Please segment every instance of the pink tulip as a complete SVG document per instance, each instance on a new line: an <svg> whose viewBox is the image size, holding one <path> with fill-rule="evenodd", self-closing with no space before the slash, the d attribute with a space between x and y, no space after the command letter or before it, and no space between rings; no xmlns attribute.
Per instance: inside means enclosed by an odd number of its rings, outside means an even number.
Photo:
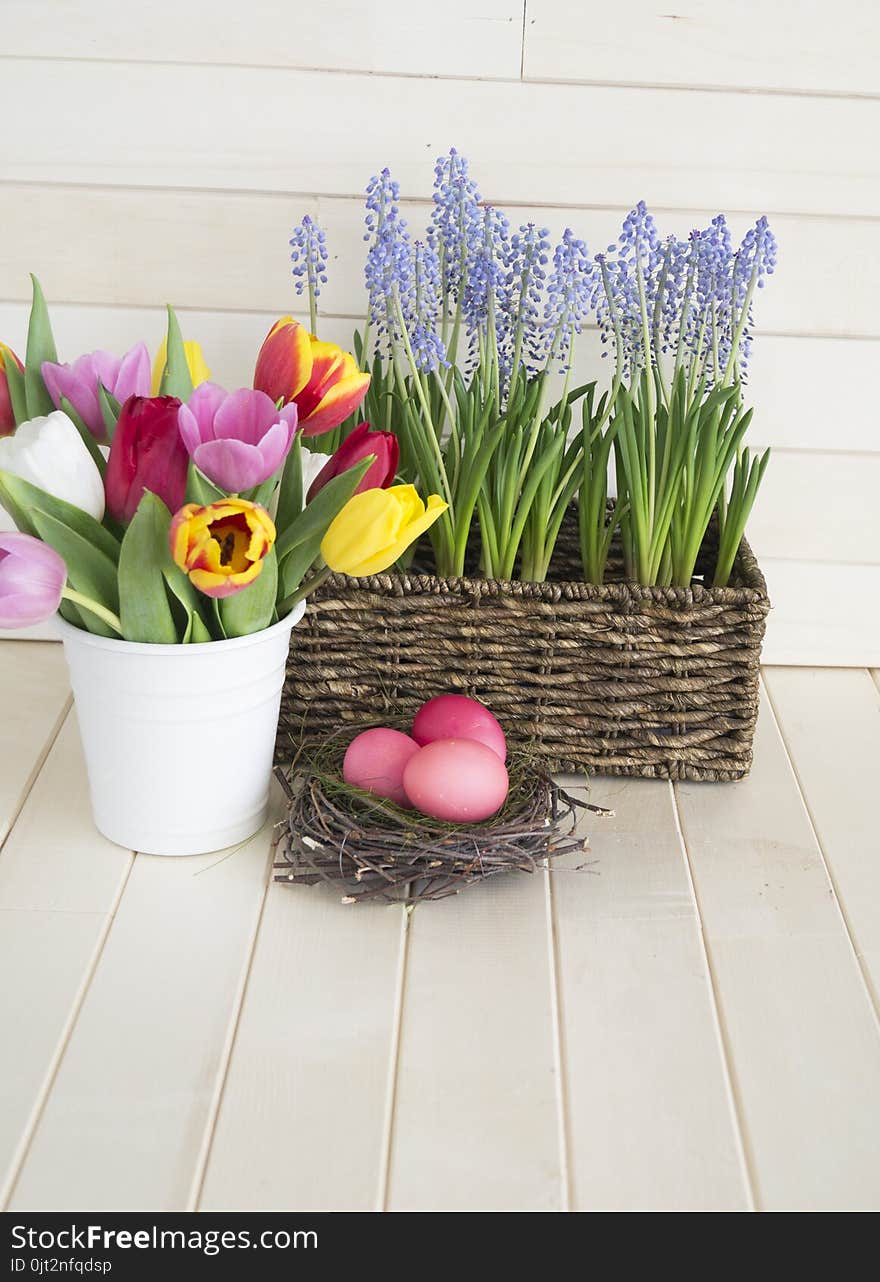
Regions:
<svg viewBox="0 0 880 1282"><path fill-rule="evenodd" d="M41 368L44 382L57 408L61 408L61 397L66 397L94 436L101 441L107 436L98 398L98 383L102 384L121 405L132 395L150 397L152 375L149 351L144 343L138 343L122 359L100 350L80 357L71 364L59 364L44 362Z"/></svg>
<svg viewBox="0 0 880 1282"><path fill-rule="evenodd" d="M50 546L27 534L16 532L0 532L0 628L16 628L29 626L43 622L57 612L67 575L66 565L60 555Z"/></svg>
<svg viewBox="0 0 880 1282"><path fill-rule="evenodd" d="M228 493L241 493L269 479L282 465L290 449L297 426L297 407L292 402L278 411L269 396L260 391L242 389L229 394L214 383L203 383L194 391L187 404L177 412L180 435L193 463L213 483Z"/></svg>

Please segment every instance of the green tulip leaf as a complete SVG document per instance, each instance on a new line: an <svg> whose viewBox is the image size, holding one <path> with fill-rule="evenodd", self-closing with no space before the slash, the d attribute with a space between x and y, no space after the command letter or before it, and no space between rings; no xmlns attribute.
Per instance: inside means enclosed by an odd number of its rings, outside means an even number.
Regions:
<svg viewBox="0 0 880 1282"><path fill-rule="evenodd" d="M106 554L115 563L119 561L120 545L110 532L85 511L44 491L12 473L0 470L0 500L15 519L14 507L25 513L38 510L51 516ZM28 526L25 532L32 532Z"/></svg>
<svg viewBox="0 0 880 1282"><path fill-rule="evenodd" d="M170 513L158 497L146 490L122 542L119 564L120 619L124 638L130 641L158 644L177 644L178 634L165 586L165 571L170 556L169 543Z"/></svg>
<svg viewBox="0 0 880 1282"><path fill-rule="evenodd" d="M332 521L353 495L369 468L375 461L375 456L370 455L345 472L335 477L324 486L315 497L284 530L276 543L279 563L295 548L311 542L318 536L318 545Z"/></svg>
<svg viewBox="0 0 880 1282"><path fill-rule="evenodd" d="M102 453L94 436L67 397L61 396L61 408L73 422L101 475L102 479L106 476L107 461Z"/></svg>
<svg viewBox="0 0 880 1282"><path fill-rule="evenodd" d="M49 514L34 509L32 516L37 535L61 556L67 567L69 582L74 589L115 613L119 607L119 595L116 564L103 552Z"/></svg>
<svg viewBox="0 0 880 1282"><path fill-rule="evenodd" d="M193 386L180 327L172 307L168 305L167 309L168 319L166 354L166 360L160 383L160 395L178 397L182 402L186 402L192 394Z"/></svg>
<svg viewBox="0 0 880 1282"><path fill-rule="evenodd" d="M15 525L20 532L34 535L33 523L27 514L26 508L5 483L4 477L11 477L11 474L0 471L0 504L12 519Z"/></svg>
<svg viewBox="0 0 880 1282"><path fill-rule="evenodd" d="M209 641L213 639L201 612L210 599L199 593L187 575L174 561L168 547L168 554L163 569L166 584L187 615L187 625L183 640L193 642Z"/></svg>
<svg viewBox="0 0 880 1282"><path fill-rule="evenodd" d="M108 440L112 443L116 427L121 411L121 404L105 387L99 380L97 390L97 394L100 407Z"/></svg>
<svg viewBox="0 0 880 1282"><path fill-rule="evenodd" d="M227 499L227 494L216 486L190 462L187 476L186 497L187 501L204 506Z"/></svg>
<svg viewBox="0 0 880 1282"><path fill-rule="evenodd" d="M27 409L25 375L10 356L5 363L5 373L9 390L10 401L16 426L27 420L29 416Z"/></svg>
<svg viewBox="0 0 880 1282"><path fill-rule="evenodd" d="M49 414L56 408L43 379L41 369L43 362L56 363L58 358L45 298L37 278L31 274L33 294L27 340L25 370L25 384L27 417L32 418Z"/></svg>
<svg viewBox="0 0 880 1282"><path fill-rule="evenodd" d="M303 502L302 459L302 434L297 431L283 468L276 511L275 522L279 535L283 535L302 510Z"/></svg>
<svg viewBox="0 0 880 1282"><path fill-rule="evenodd" d="M227 638L243 636L258 632L269 626L274 612L278 587L278 563L274 547L264 557L260 573L252 583L234 594L218 600L218 611Z"/></svg>

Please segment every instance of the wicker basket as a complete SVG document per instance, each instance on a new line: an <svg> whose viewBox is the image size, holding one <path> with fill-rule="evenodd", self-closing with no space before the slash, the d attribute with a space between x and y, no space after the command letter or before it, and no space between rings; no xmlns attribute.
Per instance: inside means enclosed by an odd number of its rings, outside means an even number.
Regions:
<svg viewBox="0 0 880 1282"><path fill-rule="evenodd" d="M303 623L294 630L279 732L279 758L289 758L293 743L387 711L414 712L428 697L455 690L485 701L499 719L513 744L528 745L550 770L712 781L740 779L749 772L757 711L760 653L769 603L765 581L747 544L743 541L728 588L704 587L698 578L712 571L715 538L708 536L690 589L645 587L614 577L620 562L612 557L607 584L596 586L582 583L574 519L563 529L549 582L529 583L390 572L357 581L333 575L311 603Z"/></svg>

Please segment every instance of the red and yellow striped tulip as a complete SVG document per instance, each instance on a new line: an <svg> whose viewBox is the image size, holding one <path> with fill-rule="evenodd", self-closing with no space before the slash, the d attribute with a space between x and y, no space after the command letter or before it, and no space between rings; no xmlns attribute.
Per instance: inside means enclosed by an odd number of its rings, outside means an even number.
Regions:
<svg viewBox="0 0 880 1282"><path fill-rule="evenodd" d="M288 316L280 319L269 332L258 355L254 378L254 387L268 394L275 403L294 401L297 405L299 426L305 436L319 435L341 424L362 403L370 382L370 375L360 370L353 356L334 344L321 341L293 318Z"/></svg>
<svg viewBox="0 0 880 1282"><path fill-rule="evenodd" d="M231 498L203 506L192 503L185 505L174 515L170 529L170 544L173 560L188 576L197 589L210 597L223 598L241 590L254 581L261 572L264 558L274 544L276 533L273 521L265 509L246 500Z"/></svg>
<svg viewBox="0 0 880 1282"><path fill-rule="evenodd" d="M7 364L14 364L22 374L24 368L22 363L10 347L0 341L0 436L7 435L13 432L15 428L15 421L6 373Z"/></svg>

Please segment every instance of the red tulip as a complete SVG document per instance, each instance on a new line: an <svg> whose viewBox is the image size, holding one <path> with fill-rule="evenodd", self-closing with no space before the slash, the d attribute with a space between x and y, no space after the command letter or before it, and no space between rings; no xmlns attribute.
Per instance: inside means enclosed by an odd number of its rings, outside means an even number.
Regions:
<svg viewBox="0 0 880 1282"><path fill-rule="evenodd" d="M274 403L295 401L298 409L298 422L304 436L309 437L331 430L343 422L362 402L370 383L370 374L360 371L353 356L334 344L320 341L290 316L281 319L272 327L259 352L254 377L254 387L268 394Z"/></svg>
<svg viewBox="0 0 880 1282"><path fill-rule="evenodd" d="M19 371L23 372L22 363L12 350L7 345L0 342L0 436L8 435L14 431L16 425L12 407L6 371L8 363L14 363Z"/></svg>
<svg viewBox="0 0 880 1282"><path fill-rule="evenodd" d="M178 413L181 403L176 397L150 397L130 396L123 405L113 438L105 480L107 508L112 516L122 522L130 522L146 489L160 497L172 514L184 504L189 458L178 429Z"/></svg>
<svg viewBox="0 0 880 1282"><path fill-rule="evenodd" d="M376 455L376 460L366 472L355 493L377 488L386 489L392 485L396 474L399 458L399 447L397 439L392 433L371 430L369 423L363 422L351 431L315 479L309 489L306 502L310 502L321 489L334 477L346 471L370 455Z"/></svg>

